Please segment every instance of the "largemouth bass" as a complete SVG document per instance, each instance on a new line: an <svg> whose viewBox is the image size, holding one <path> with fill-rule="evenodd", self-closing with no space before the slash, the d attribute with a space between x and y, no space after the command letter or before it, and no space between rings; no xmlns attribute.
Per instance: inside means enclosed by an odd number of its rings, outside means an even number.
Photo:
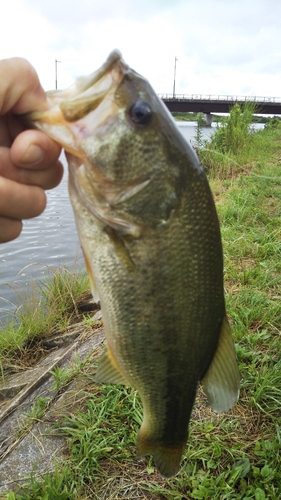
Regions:
<svg viewBox="0 0 281 500"><path fill-rule="evenodd" d="M200 381L212 408L219 413L229 410L237 400L239 389L239 377L234 346L226 315L223 285L223 261L220 231L215 205L203 170L194 151L182 136L169 113L146 80L126 65L118 51L114 51L100 69L89 76L79 78L73 86L67 90L49 92L50 111L32 113L27 119L65 148L69 167L69 192L94 298L100 301L106 335L106 350L99 363L96 380L100 382L125 384L134 387L139 392L143 407L143 421L137 439L139 457L151 454L160 473L166 478L177 474L188 436L188 425L198 385Z"/></svg>

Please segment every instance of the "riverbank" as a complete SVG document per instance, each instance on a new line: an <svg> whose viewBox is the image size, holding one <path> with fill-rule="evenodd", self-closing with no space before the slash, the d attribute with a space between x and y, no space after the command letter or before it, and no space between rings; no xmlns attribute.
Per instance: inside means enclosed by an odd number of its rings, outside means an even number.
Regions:
<svg viewBox="0 0 281 500"><path fill-rule="evenodd" d="M168 481L162 480L148 457L140 463L136 459L136 437L141 420L141 407L135 391L118 386L94 384L93 376L97 363L94 349L86 359L68 362L65 367L53 370L53 386L58 398L69 384L75 383L77 399L65 404L50 422L56 425L53 432L63 438L62 453L56 462L51 458L48 462L49 471L42 471L40 461L35 464L31 481L16 477L16 485L24 489L20 492L12 493L12 485L6 485L7 494L1 493L7 500L22 500L42 498L46 500L126 499L179 500L203 499L210 500L234 499L277 500L281 495L281 473L280 469L281 429L280 405L281 401L281 359L280 355L281 327L281 173L281 130L277 127L255 133L248 144L235 155L220 156L213 152L199 152L209 177L220 218L224 252L225 290L227 309L235 341L241 376L241 393L239 401L231 411L223 415L215 415L207 405L203 394L199 391L192 417L189 438L178 476ZM5 367L6 354L2 360L2 373L10 374L24 369L23 365L18 366L18 360L24 361L26 352L30 353L28 359L35 358L42 349L42 338L54 335L54 325L51 333L40 329L30 344L24 342ZM53 403L42 401L29 411L29 432L31 437L35 425L47 418ZM96 336L94 311L83 311L78 322L92 339ZM65 332L75 317L75 307L64 316ZM42 433L39 445L44 450Z"/></svg>
<svg viewBox="0 0 281 500"><path fill-rule="evenodd" d="M176 121L185 121L196 122L198 118L198 113L186 112L171 112L172 115ZM272 117L270 117L263 115L259 115L255 114L254 116L253 114L253 123L267 123L271 121ZM227 117L227 115L217 115L212 113L213 121L213 122L218 123L220 123L223 119ZM280 116L277 116L273 118L277 119L275 120L280 120Z"/></svg>

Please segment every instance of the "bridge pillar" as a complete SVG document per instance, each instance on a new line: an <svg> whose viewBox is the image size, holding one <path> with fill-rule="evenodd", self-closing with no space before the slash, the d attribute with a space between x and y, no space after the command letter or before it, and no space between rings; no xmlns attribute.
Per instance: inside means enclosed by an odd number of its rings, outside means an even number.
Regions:
<svg viewBox="0 0 281 500"><path fill-rule="evenodd" d="M204 121L205 119L206 126L211 127L213 119L213 115L210 113L204 113Z"/></svg>

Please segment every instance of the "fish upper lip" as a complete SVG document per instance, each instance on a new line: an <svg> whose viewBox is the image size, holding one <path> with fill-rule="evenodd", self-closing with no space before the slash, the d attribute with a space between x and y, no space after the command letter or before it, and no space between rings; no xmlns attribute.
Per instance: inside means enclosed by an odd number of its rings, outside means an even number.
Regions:
<svg viewBox="0 0 281 500"><path fill-rule="evenodd" d="M65 91L53 91L49 94L55 102L56 99L71 102L77 102L77 100L94 98L96 94L98 100L106 95L112 86L118 85L129 68L123 59L121 54L118 50L114 50L108 57L104 64L97 70L89 75L78 78L73 86ZM69 95L69 99L67 100L67 95Z"/></svg>
<svg viewBox="0 0 281 500"><path fill-rule="evenodd" d="M97 70L91 74L80 78L76 80L76 84L79 85L78 89L78 93L84 92L86 91L95 84L107 73L114 69L118 69L122 74L130 68L128 66L122 58L122 54L116 49L110 53L107 59L103 65Z"/></svg>

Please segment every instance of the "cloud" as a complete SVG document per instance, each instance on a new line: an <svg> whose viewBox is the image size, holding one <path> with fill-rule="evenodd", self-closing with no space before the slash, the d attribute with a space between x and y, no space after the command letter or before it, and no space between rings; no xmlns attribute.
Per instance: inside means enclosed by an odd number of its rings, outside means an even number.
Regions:
<svg viewBox="0 0 281 500"><path fill-rule="evenodd" d="M0 39L1 43L1 58L19 54L29 59L36 68L46 89L53 88L55 83L55 59L62 62L57 64L59 88L69 86L77 76L91 72L101 65L112 49L120 48L126 61L137 71L147 77L159 93L173 93L174 61L177 56L176 93L242 93L247 89L250 94L280 95L280 73L281 32L278 22L281 16L281 2L277 0L120 0L59 0L9 0L2 10Z"/></svg>
<svg viewBox="0 0 281 500"><path fill-rule="evenodd" d="M142 22L147 20L152 16L156 14L160 14L182 3L182 0L174 0L172 3L171 0L118 0L118 2L114 0L79 0L79 2L76 0L52 0L41 2L37 0L26 0L29 5L51 22L60 26L60 28L66 28L70 26L77 26L88 22L101 23L109 19L128 19Z"/></svg>

